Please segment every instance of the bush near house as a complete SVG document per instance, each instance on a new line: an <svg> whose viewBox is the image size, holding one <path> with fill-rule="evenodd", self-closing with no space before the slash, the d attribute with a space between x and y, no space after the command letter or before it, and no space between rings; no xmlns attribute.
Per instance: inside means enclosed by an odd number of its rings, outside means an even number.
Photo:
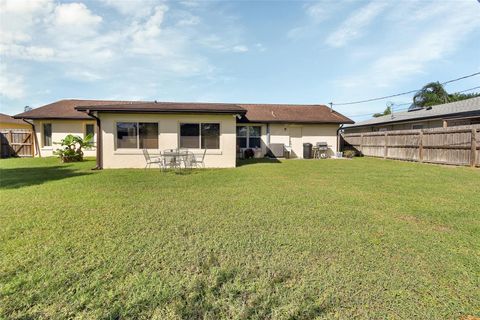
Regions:
<svg viewBox="0 0 480 320"><path fill-rule="evenodd" d="M62 162L71 162L82 161L84 156L83 149L89 148L93 147L93 136L91 133L84 138L70 134L63 138L60 143L55 143L61 145L61 148L54 151L54 154L59 156Z"/></svg>
<svg viewBox="0 0 480 320"><path fill-rule="evenodd" d="M351 161L320 160L244 161L238 169L194 170L179 173L129 169L93 171L94 161L60 164L55 158L0 160L0 319L7 319L308 319L466 319L480 314L480 169L455 168L368 158L355 158Z"/></svg>

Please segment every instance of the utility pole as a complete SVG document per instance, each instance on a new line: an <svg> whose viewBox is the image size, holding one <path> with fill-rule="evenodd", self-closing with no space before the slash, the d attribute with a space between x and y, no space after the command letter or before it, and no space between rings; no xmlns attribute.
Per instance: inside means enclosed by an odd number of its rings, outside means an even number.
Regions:
<svg viewBox="0 0 480 320"><path fill-rule="evenodd" d="M333 102L331 102L329 103L330 107L330 112L333 112Z"/></svg>

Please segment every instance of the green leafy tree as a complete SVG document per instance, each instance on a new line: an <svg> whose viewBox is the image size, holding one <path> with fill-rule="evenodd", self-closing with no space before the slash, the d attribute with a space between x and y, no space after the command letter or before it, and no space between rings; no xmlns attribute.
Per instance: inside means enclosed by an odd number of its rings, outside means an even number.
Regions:
<svg viewBox="0 0 480 320"><path fill-rule="evenodd" d="M75 136L70 134L63 138L60 143L55 143L61 145L62 147L54 152L63 162L69 162L82 161L84 153L83 154L83 149L88 149L93 147L93 135L91 134L87 135L84 139L79 136Z"/></svg>
<svg viewBox="0 0 480 320"><path fill-rule="evenodd" d="M380 117L386 115L390 115L392 112L391 107L387 107L384 111L383 113L377 113L373 114L373 117Z"/></svg>
<svg viewBox="0 0 480 320"><path fill-rule="evenodd" d="M418 107L426 107L449 102L449 96L447 92L444 88L443 85L438 82L431 82L426 85L414 95L413 100L414 105Z"/></svg>
<svg viewBox="0 0 480 320"><path fill-rule="evenodd" d="M463 100L471 98L480 96L480 93L455 93L449 94L445 89L441 83L437 82L431 82L426 85L414 95L413 99L413 103L412 107L419 107L423 108L445 103Z"/></svg>

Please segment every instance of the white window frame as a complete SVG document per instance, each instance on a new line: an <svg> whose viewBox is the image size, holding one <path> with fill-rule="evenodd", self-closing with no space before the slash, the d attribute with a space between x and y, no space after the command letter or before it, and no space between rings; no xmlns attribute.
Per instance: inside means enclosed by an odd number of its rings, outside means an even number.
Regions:
<svg viewBox="0 0 480 320"><path fill-rule="evenodd" d="M140 123L144 123L157 124L157 147L152 149L153 148L147 149L150 150L159 150L160 146L160 126L159 122L151 121L130 121L126 120L124 121L116 121L115 124L115 139L114 143L115 147L115 150L141 150L144 148L140 148L139 139L140 134L139 125ZM136 143L136 147L134 148L119 148L118 145L118 123L135 123L137 126Z"/></svg>
<svg viewBox="0 0 480 320"><path fill-rule="evenodd" d="M202 131L201 125L204 124L218 124L219 128L219 137L218 135L219 143L219 148L215 149L206 149L209 150L221 150L221 136L222 136L221 132L222 124L219 122L179 122L178 127L178 140L177 142L178 148L196 150L204 150L202 147L201 143ZM184 124L194 124L198 125L199 129L198 144L199 148L185 148L181 146L181 125L183 125Z"/></svg>
<svg viewBox="0 0 480 320"><path fill-rule="evenodd" d="M262 134L262 125L237 125L236 128L239 127L245 127L247 128L246 132L246 136L239 136L235 138L241 137L239 138L246 138L246 147L240 147L240 149L259 149L261 148ZM260 129L260 135L258 136L250 136L250 131L248 128L250 127L259 127ZM250 138L259 138L260 140L260 147L250 147Z"/></svg>

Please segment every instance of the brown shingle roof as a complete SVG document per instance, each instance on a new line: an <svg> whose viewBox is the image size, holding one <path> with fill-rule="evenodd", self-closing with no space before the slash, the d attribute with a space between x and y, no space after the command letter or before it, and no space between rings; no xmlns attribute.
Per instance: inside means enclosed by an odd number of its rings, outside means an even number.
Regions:
<svg viewBox="0 0 480 320"><path fill-rule="evenodd" d="M17 124L26 125L28 124L19 119L16 119L11 116L1 113L0 114L0 122L3 123L8 123Z"/></svg>
<svg viewBox="0 0 480 320"><path fill-rule="evenodd" d="M324 105L303 105L281 104L238 104L242 107L247 110L246 117L240 121L245 122L259 122L282 123L336 123L340 124L345 123L354 123L352 120L335 111Z"/></svg>
<svg viewBox="0 0 480 320"><path fill-rule="evenodd" d="M75 110L76 106L91 105L132 104L139 103L134 101L89 100L67 99L69 100L60 100L50 104L40 107L33 109L29 111L18 114L14 116L15 118L36 119L92 119L88 115L83 112Z"/></svg>
<svg viewBox="0 0 480 320"><path fill-rule="evenodd" d="M122 112L145 113L151 112L160 113L219 113L244 114L245 110L236 104L218 103L195 103L173 102L142 102L144 103L126 104L96 105L94 106L84 106L76 107L77 110L83 111L92 110L90 111L111 112Z"/></svg>
<svg viewBox="0 0 480 320"><path fill-rule="evenodd" d="M337 112L324 105L304 105L282 104L244 104L222 103L195 103L173 102L152 102L130 101L86 100L75 100L62 100L16 115L15 118L39 119L91 119L84 111L89 110L93 111L114 112L153 112L174 113L181 112L204 113L230 113L243 115L240 122L301 123L353 123L353 121Z"/></svg>

